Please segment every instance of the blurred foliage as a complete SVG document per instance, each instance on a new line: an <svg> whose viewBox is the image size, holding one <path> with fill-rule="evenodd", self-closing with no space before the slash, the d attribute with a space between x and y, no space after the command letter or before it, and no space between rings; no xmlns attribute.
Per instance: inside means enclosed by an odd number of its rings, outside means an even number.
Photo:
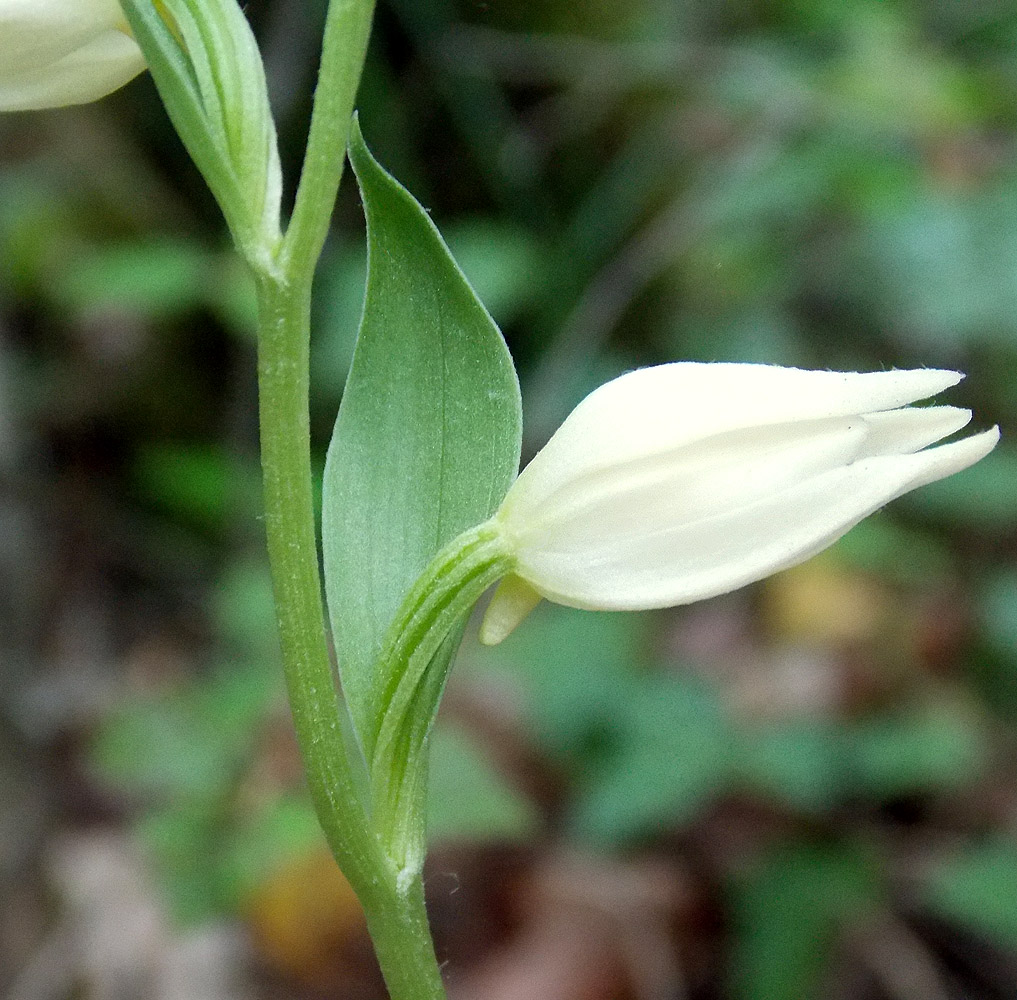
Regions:
<svg viewBox="0 0 1017 1000"><path fill-rule="evenodd" d="M761 361L819 368L958 367L970 376L950 397L1004 430L999 451L964 475L927 487L859 526L828 555L744 593L671 613L624 617L542 608L501 648L483 651L468 637L435 742L431 828L436 842L497 841L683 859L691 881L721 914L711 933L724 939L712 981L740 1000L822 996L838 963L866 925L898 927L919 913L1017 950L1017 559L1017 15L1009 4L861 0L721 5L685 0L515 0L497 5L391 0L382 4L361 98L361 121L375 154L424 201L509 340L522 374L530 454L589 388L631 366L675 359ZM133 821L177 916L190 921L229 911L252 915L283 966L304 962L297 912L320 882L320 839L304 796L286 717L260 536L252 290L146 79L97 106L0 119L0 454L4 643L9 675L0 717L23 746L63 745L36 705L72 634L112 666L106 699L71 696L60 725L86 742L107 817ZM359 205L347 183L319 275L314 321L312 427L319 465L349 367L364 271ZM247 9L264 44L290 182L299 163L323 3L253 0ZM349 921L350 900L338 888L317 918Z"/></svg>
<svg viewBox="0 0 1017 1000"><path fill-rule="evenodd" d="M174 690L134 699L119 707L100 729L91 749L93 766L122 793L130 795L144 806L138 833L157 866L176 919L188 923L243 909L254 901L266 880L324 846L310 801L291 787L300 767L293 748L279 733L288 723L277 663L270 584L261 566L236 569L220 584L218 633L231 642L237 658ZM446 840L525 837L537 824L534 807L505 784L472 739L450 727L439 727L432 744L430 820L432 835Z"/></svg>

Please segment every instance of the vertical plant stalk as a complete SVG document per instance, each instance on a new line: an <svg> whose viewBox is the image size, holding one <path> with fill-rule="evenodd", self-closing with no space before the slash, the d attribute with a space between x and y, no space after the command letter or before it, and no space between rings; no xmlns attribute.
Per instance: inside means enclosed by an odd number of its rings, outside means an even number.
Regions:
<svg viewBox="0 0 1017 1000"><path fill-rule="evenodd" d="M308 365L307 311L303 302L278 280L260 280L259 390L266 529L288 693L295 727L316 812L334 856L360 898L391 1000L446 1000L427 922L421 879L400 885L397 871L374 833L340 726L338 700L325 635L312 500L307 407Z"/></svg>
<svg viewBox="0 0 1017 1000"><path fill-rule="evenodd" d="M406 892L398 892L391 896L386 904L365 908L368 928L392 1000L446 1000L446 995L434 951L424 903L424 891L422 881L417 877Z"/></svg>
<svg viewBox="0 0 1017 1000"><path fill-rule="evenodd" d="M314 97L310 130L293 212L285 237L282 252L282 265L290 279L306 281L305 293L309 305L311 279L326 238L345 163L351 121L371 30L375 0L331 0L327 13L318 83Z"/></svg>
<svg viewBox="0 0 1017 1000"><path fill-rule="evenodd" d="M339 706L326 639L319 574L312 496L308 412L308 325L306 304L283 279L263 278L258 281L259 315L258 373L265 522L285 675L294 723L318 817L336 859L358 891L377 880L378 855L355 778L354 763L347 756L340 724Z"/></svg>
<svg viewBox="0 0 1017 1000"><path fill-rule="evenodd" d="M308 398L311 293L314 273L326 236L344 165L351 118L370 33L374 0L332 0L327 17L320 69L305 160L292 218L274 265L256 276L259 310L258 380L266 531L287 687L296 731L315 808L333 854L359 896L392 1000L444 1000L445 995L427 923L422 882L399 886L394 868L378 841L359 786L340 723L340 707L326 639L311 482Z"/></svg>

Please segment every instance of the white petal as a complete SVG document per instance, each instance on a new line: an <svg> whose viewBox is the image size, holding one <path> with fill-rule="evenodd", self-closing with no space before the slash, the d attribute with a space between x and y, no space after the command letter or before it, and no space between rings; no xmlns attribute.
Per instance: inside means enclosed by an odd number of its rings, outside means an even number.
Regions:
<svg viewBox="0 0 1017 1000"><path fill-rule="evenodd" d="M971 418L971 410L947 406L911 407L868 414L863 417L870 430L862 453L867 456L910 453L920 450L961 429L969 423Z"/></svg>
<svg viewBox="0 0 1017 1000"><path fill-rule="evenodd" d="M926 460L917 467L915 478L907 485L897 495L950 476L969 467L988 455L999 441L1000 433L998 425L987 430L960 440L922 452L913 457Z"/></svg>
<svg viewBox="0 0 1017 1000"><path fill-rule="evenodd" d="M25 110L82 102L99 98L127 82L145 67L140 50L130 37L117 0L0 0L0 110Z"/></svg>
<svg viewBox="0 0 1017 1000"><path fill-rule="evenodd" d="M545 447L523 471L512 491L535 502L582 473L679 447L696 440L740 428L854 415L899 407L937 393L961 380L962 375L952 371L924 370L854 373L814 371L763 365L676 363L633 371L600 387L581 402Z"/></svg>
<svg viewBox="0 0 1017 1000"><path fill-rule="evenodd" d="M859 416L801 423L740 429L664 453L589 473L567 484L535 506L514 496L514 489L498 517L506 534L517 546L551 549L584 542L590 524L596 524L598 533L617 539L663 530L676 523L686 523L744 507L756 499L780 492L795 484L856 460L868 438L869 425Z"/></svg>
<svg viewBox="0 0 1017 1000"><path fill-rule="evenodd" d="M985 456L999 439L997 428L954 443L909 455L868 458L821 474L741 508L689 522L678 521L640 533L612 534L593 520L575 524L559 546L546 536L539 546L519 548L516 573L547 598L575 607L611 610L629 610L679 605L728 592L809 558L836 540L857 522L908 490L959 471Z"/></svg>
<svg viewBox="0 0 1017 1000"><path fill-rule="evenodd" d="M23 111L85 103L104 97L124 85L144 70L145 64L139 49L132 39L118 32L111 32L71 52L59 60L22 74L15 80L0 77L0 111Z"/></svg>
<svg viewBox="0 0 1017 1000"><path fill-rule="evenodd" d="M479 636L481 642L487 645L495 645L503 641L529 614L539 603L542 597L530 585L515 575L510 575L499 583L489 603L482 620Z"/></svg>

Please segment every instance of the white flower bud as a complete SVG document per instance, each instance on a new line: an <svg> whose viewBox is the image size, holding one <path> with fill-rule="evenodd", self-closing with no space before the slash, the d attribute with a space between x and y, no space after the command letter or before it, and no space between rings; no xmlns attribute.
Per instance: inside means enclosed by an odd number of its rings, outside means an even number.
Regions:
<svg viewBox="0 0 1017 1000"><path fill-rule="evenodd" d="M82 103L98 99L121 87L145 68L143 56L131 36L117 0L0 0L0 111L28 110Z"/></svg>
<svg viewBox="0 0 1017 1000"><path fill-rule="evenodd" d="M987 455L999 438L998 427L932 449L928 446L968 424L970 411L949 406L907 407L960 381L962 374L935 370L895 371L862 374L803 370L762 365L676 363L630 372L588 395L517 479L494 518L515 558L515 573L495 592L480 633L485 643L501 642L541 597L573 607L609 610L652 609L689 603L730 591L805 560L835 541L859 521L909 490L960 471Z"/></svg>

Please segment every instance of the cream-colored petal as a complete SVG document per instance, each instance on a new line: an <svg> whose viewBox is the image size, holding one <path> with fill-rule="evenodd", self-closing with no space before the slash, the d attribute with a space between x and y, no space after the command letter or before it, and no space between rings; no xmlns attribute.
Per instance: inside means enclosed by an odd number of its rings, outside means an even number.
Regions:
<svg viewBox="0 0 1017 1000"><path fill-rule="evenodd" d="M118 88L145 68L139 49L126 31L121 10L116 0L0 0L0 110L27 110L94 100Z"/></svg>
<svg viewBox="0 0 1017 1000"><path fill-rule="evenodd" d="M950 476L967 468L979 461L990 453L999 441L1000 433L998 425L987 430L960 440L921 452L914 456L915 462L915 476L898 495Z"/></svg>
<svg viewBox="0 0 1017 1000"><path fill-rule="evenodd" d="M495 645L501 642L531 613L541 600L541 595L523 580L511 574L499 583L485 611L482 621L479 635L481 642L487 645Z"/></svg>
<svg viewBox="0 0 1017 1000"><path fill-rule="evenodd" d="M525 546L540 547L547 538L557 545L585 534L587 523L595 522L602 534L618 537L659 530L677 522L687 522L734 509L857 459L870 431L865 420L855 417L739 429L660 454L589 473L568 483L535 505L511 490L499 517L507 535Z"/></svg>
<svg viewBox="0 0 1017 1000"><path fill-rule="evenodd" d="M896 454L905 454L920 450L965 427L971 420L971 410L947 406L932 406L928 407L910 407L867 414L863 418L869 429L862 455L869 456Z"/></svg>
<svg viewBox="0 0 1017 1000"><path fill-rule="evenodd" d="M117 31L111 31L87 44L75 49L53 62L36 67L15 77L0 73L0 111L23 111L85 103L102 98L123 86L146 68L139 48L133 40Z"/></svg>
<svg viewBox="0 0 1017 1000"><path fill-rule="evenodd" d="M958 382L963 376L952 371L926 370L849 373L804 370L765 365L676 363L633 371L600 387L583 400L543 449L523 471L514 490L536 502L570 480L589 471L680 447L691 442L741 428L849 416L899 407L933 395Z"/></svg>
<svg viewBox="0 0 1017 1000"><path fill-rule="evenodd" d="M831 470L737 509L691 521L678 521L640 533L615 534L603 530L597 519L572 522L567 533L542 535L540 544L517 549L517 574L548 599L576 607L611 610L630 610L680 605L728 592L809 558L836 540L856 523L906 491L956 472L983 458L999 440L996 428L954 443L914 454L872 457Z"/></svg>
<svg viewBox="0 0 1017 1000"><path fill-rule="evenodd" d="M108 31L117 29L126 34L121 8L115 0L0 0L0 48L4 55L0 68L3 74L19 72L39 64L61 58L77 47Z"/></svg>

